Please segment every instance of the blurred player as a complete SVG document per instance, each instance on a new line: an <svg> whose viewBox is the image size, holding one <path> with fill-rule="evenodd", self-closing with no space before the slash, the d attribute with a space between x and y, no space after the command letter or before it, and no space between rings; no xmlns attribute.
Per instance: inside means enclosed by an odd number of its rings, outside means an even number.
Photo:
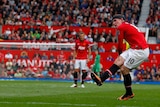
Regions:
<svg viewBox="0 0 160 107"><path fill-rule="evenodd" d="M73 87L77 87L78 75L78 74L82 73L82 77L80 74L81 82L81 87L84 88L85 88L84 83L84 81L87 75L86 68L87 70L87 63L89 60L91 53L90 43L89 41L85 39L85 34L82 32L80 32L79 35L79 39L77 40L76 41L74 53L75 65L74 67L75 69L73 74L74 78L74 84L70 86Z"/></svg>
<svg viewBox="0 0 160 107"><path fill-rule="evenodd" d="M96 75L100 76L101 66L100 59L100 55L97 49L95 52L96 57L95 55L95 60L93 65L92 70Z"/></svg>
<svg viewBox="0 0 160 107"><path fill-rule="evenodd" d="M147 59L149 55L149 49L147 43L143 34L139 31L137 27L124 21L124 16L120 14L118 14L114 16L113 17L112 23L115 28L117 28L118 34L118 49L119 55L114 62L114 64L101 75L100 78L95 74L93 72L91 75L92 78L100 87L105 80L113 75L120 69L124 79L124 83L125 89L126 90L125 94L119 97L118 100L127 100L134 97L134 93L132 92L132 88L131 86L132 82L130 74L131 69L132 69L140 65L143 61ZM123 39L124 39L129 43L130 47L129 49L125 50L123 46ZM124 50L126 51L123 51Z"/></svg>

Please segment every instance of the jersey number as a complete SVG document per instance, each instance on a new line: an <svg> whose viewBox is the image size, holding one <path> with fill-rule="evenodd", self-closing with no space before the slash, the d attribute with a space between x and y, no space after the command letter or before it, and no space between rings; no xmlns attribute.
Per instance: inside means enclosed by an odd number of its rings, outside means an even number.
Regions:
<svg viewBox="0 0 160 107"><path fill-rule="evenodd" d="M128 63L133 64L134 63L134 59L130 58L128 61Z"/></svg>

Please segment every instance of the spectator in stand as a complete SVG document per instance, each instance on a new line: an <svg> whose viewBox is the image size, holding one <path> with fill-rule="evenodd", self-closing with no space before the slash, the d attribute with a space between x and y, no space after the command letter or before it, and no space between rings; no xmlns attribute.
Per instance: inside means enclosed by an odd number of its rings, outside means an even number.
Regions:
<svg viewBox="0 0 160 107"><path fill-rule="evenodd" d="M97 20L94 20L94 21L91 26L92 27L98 27L99 26Z"/></svg>
<svg viewBox="0 0 160 107"><path fill-rule="evenodd" d="M133 69L133 76L134 74L133 80L137 81L141 81L142 79L141 75L142 77L142 73L144 73L144 69L140 66L136 67L138 68Z"/></svg>
<svg viewBox="0 0 160 107"><path fill-rule="evenodd" d="M26 31L25 30L23 34L22 32L21 39L22 40L27 40L28 35Z"/></svg>
<svg viewBox="0 0 160 107"><path fill-rule="evenodd" d="M30 33L30 29L28 25L25 25L23 30L26 31L27 34Z"/></svg>
<svg viewBox="0 0 160 107"><path fill-rule="evenodd" d="M39 34L41 35L37 34L39 36L39 40L42 41L47 39L47 34L43 31ZM37 30L36 29L36 31L37 31Z"/></svg>
<svg viewBox="0 0 160 107"><path fill-rule="evenodd" d="M151 52L154 54L160 54L160 48L158 44L155 48L156 49Z"/></svg>
<svg viewBox="0 0 160 107"><path fill-rule="evenodd" d="M35 33L35 29L33 25L31 25L29 29L28 27L28 31L33 33L34 34Z"/></svg>
<svg viewBox="0 0 160 107"><path fill-rule="evenodd" d="M13 29L9 35L7 35L7 40L16 40L16 31L14 30Z"/></svg>
<svg viewBox="0 0 160 107"><path fill-rule="evenodd" d="M158 65L157 71L155 75L156 81L160 81L160 67Z"/></svg>
<svg viewBox="0 0 160 107"><path fill-rule="evenodd" d="M28 59L29 58L27 52L26 51L22 51L20 55L20 58L23 59Z"/></svg>
<svg viewBox="0 0 160 107"><path fill-rule="evenodd" d="M23 33L24 35L24 28L23 30L22 26L23 25L19 26L18 31L19 31L19 35L21 38Z"/></svg>
<svg viewBox="0 0 160 107"><path fill-rule="evenodd" d="M37 38L35 39L38 40L41 38L40 32L39 34L38 30L35 30L35 33L33 34L33 38Z"/></svg>
<svg viewBox="0 0 160 107"><path fill-rule="evenodd" d="M106 35L106 41L105 39L106 43L110 42L114 42L115 40L113 38L112 31L110 29Z"/></svg>
<svg viewBox="0 0 160 107"><path fill-rule="evenodd" d="M5 66L5 63L0 63L0 77L7 77L7 70Z"/></svg>
<svg viewBox="0 0 160 107"><path fill-rule="evenodd" d="M67 32L65 32L63 36L64 40L63 42L67 43L68 41L69 43L69 38L71 37L69 33ZM64 47L64 49L65 49L65 48Z"/></svg>
<svg viewBox="0 0 160 107"><path fill-rule="evenodd" d="M104 21L106 20L105 19L101 19L99 25L99 27L108 27L108 23Z"/></svg>
<svg viewBox="0 0 160 107"><path fill-rule="evenodd" d="M105 42L105 38L103 34L100 34L99 42L105 43L103 42Z"/></svg>
<svg viewBox="0 0 160 107"><path fill-rule="evenodd" d="M26 69L22 68L24 69L19 69L23 76L23 78L26 78L25 71L26 73Z"/></svg>
<svg viewBox="0 0 160 107"><path fill-rule="evenodd" d="M41 55L39 53L35 53L33 57L34 60L40 60L41 59Z"/></svg>
<svg viewBox="0 0 160 107"><path fill-rule="evenodd" d="M51 68L49 68L48 71L48 77L53 78L54 78L54 70Z"/></svg>
<svg viewBox="0 0 160 107"><path fill-rule="evenodd" d="M72 74L74 73L74 66L72 64L69 69L70 71L67 73L66 78L69 79L73 80L74 78Z"/></svg>
<svg viewBox="0 0 160 107"><path fill-rule="evenodd" d="M98 30L98 28L94 33L93 37L93 41L96 42L100 41L99 40L99 35L100 37Z"/></svg>
<svg viewBox="0 0 160 107"><path fill-rule="evenodd" d="M74 59L74 55L72 51L68 57L68 60L71 61Z"/></svg>
<svg viewBox="0 0 160 107"><path fill-rule="evenodd" d="M153 55L151 60L149 61L152 63L156 63L154 64L158 63L158 61L156 57L156 55Z"/></svg>
<svg viewBox="0 0 160 107"><path fill-rule="evenodd" d="M46 25L51 27L53 24L52 18L51 15L47 21L46 20Z"/></svg>
<svg viewBox="0 0 160 107"><path fill-rule="evenodd" d="M39 62L35 62L31 67L32 71L35 73L37 72L39 68L41 68L38 63Z"/></svg>
<svg viewBox="0 0 160 107"><path fill-rule="evenodd" d="M10 71L12 69L13 63L11 60L12 59L8 59L6 62L6 65L5 63L7 71Z"/></svg>
<svg viewBox="0 0 160 107"><path fill-rule="evenodd" d="M76 36L77 38L77 33L75 29L74 28L71 32L71 34L75 40Z"/></svg>
<svg viewBox="0 0 160 107"><path fill-rule="evenodd" d="M62 71L66 73L64 74L68 74L69 71L70 73L70 66L74 65L72 64L68 61L66 61L63 68L64 68L65 71Z"/></svg>
<svg viewBox="0 0 160 107"><path fill-rule="evenodd" d="M62 72L60 76L61 77L59 78L66 79L67 76L66 76L65 72Z"/></svg>
<svg viewBox="0 0 160 107"><path fill-rule="evenodd" d="M18 68L16 72L15 70L14 77L16 78L20 78L24 77L22 73L21 73L19 69Z"/></svg>
<svg viewBox="0 0 160 107"><path fill-rule="evenodd" d="M12 54L8 51L5 55L5 59L13 59L13 54Z"/></svg>
<svg viewBox="0 0 160 107"><path fill-rule="evenodd" d="M51 51L49 58L49 60L51 60L55 59L55 57L53 53Z"/></svg>
<svg viewBox="0 0 160 107"><path fill-rule="evenodd" d="M58 69L56 69L54 74L54 78L60 78L61 76L61 75Z"/></svg>
<svg viewBox="0 0 160 107"><path fill-rule="evenodd" d="M48 57L46 53L44 51L41 56L41 60L48 60Z"/></svg>
<svg viewBox="0 0 160 107"><path fill-rule="evenodd" d="M64 62L66 60L66 56L63 51L60 51L60 54L57 55L57 61L62 62Z"/></svg>
<svg viewBox="0 0 160 107"><path fill-rule="evenodd" d="M46 67L44 67L44 70L43 68L41 73L43 78L47 78L49 76L48 73L48 68Z"/></svg>
<svg viewBox="0 0 160 107"><path fill-rule="evenodd" d="M4 62L4 57L5 59L4 53L1 53L0 51L0 63Z"/></svg>
<svg viewBox="0 0 160 107"><path fill-rule="evenodd" d="M118 52L117 49L118 48L114 45L113 45L110 50L110 52L114 53Z"/></svg>
<svg viewBox="0 0 160 107"><path fill-rule="evenodd" d="M12 64L12 68L14 71L18 71L16 70L20 67L19 66L16 60L12 60L13 66Z"/></svg>
<svg viewBox="0 0 160 107"><path fill-rule="evenodd" d="M93 36L90 31L87 37L87 40L91 42L92 44L93 40L93 37L91 36Z"/></svg>
<svg viewBox="0 0 160 107"><path fill-rule="evenodd" d="M156 73L152 67L150 74L151 81L155 81L156 80L155 75Z"/></svg>
<svg viewBox="0 0 160 107"><path fill-rule="evenodd" d="M7 71L7 77L12 78L13 78L15 73L13 69L11 69Z"/></svg>
<svg viewBox="0 0 160 107"><path fill-rule="evenodd" d="M57 60L55 59L54 58L50 64L50 68L55 69L59 68L58 67ZM52 66L53 66L53 67L52 68Z"/></svg>
<svg viewBox="0 0 160 107"><path fill-rule="evenodd" d="M142 75L143 81L147 80L145 81L151 80L151 74L150 76L151 70L152 69L148 66L146 66L146 71L145 69L143 74Z"/></svg>
<svg viewBox="0 0 160 107"><path fill-rule="evenodd" d="M6 38L7 37L9 36L7 35L10 35L12 31L11 30L9 27L5 30L4 34Z"/></svg>
<svg viewBox="0 0 160 107"><path fill-rule="evenodd" d="M104 49L103 45L100 45L98 49L99 53L104 53L105 51L105 47Z"/></svg>
<svg viewBox="0 0 160 107"><path fill-rule="evenodd" d="M137 81L142 81L143 80L142 73L143 72L138 72L135 79Z"/></svg>
<svg viewBox="0 0 160 107"><path fill-rule="evenodd" d="M64 62L60 61L58 61L57 64L57 69L58 69L61 74L62 72L63 67L64 69Z"/></svg>
<svg viewBox="0 0 160 107"><path fill-rule="evenodd" d="M31 65L28 64L28 67L27 65L25 75L27 78L31 78L35 77L35 73L32 68Z"/></svg>
<svg viewBox="0 0 160 107"><path fill-rule="evenodd" d="M101 34L102 34L105 39L106 39L107 35L106 29L103 29Z"/></svg>
<svg viewBox="0 0 160 107"><path fill-rule="evenodd" d="M19 65L18 63L18 69L26 69L26 67L31 67L26 65L22 62L21 61Z"/></svg>
<svg viewBox="0 0 160 107"><path fill-rule="evenodd" d="M39 78L43 78L42 71L41 67L40 69L39 67L35 73L35 77Z"/></svg>
<svg viewBox="0 0 160 107"><path fill-rule="evenodd" d="M157 44L160 44L160 35L157 35L157 39L156 40Z"/></svg>

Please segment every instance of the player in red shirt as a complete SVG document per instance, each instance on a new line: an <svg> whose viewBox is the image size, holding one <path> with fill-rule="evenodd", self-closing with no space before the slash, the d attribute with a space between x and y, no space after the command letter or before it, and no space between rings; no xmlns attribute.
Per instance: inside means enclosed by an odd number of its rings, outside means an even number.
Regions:
<svg viewBox="0 0 160 107"><path fill-rule="evenodd" d="M87 71L86 73L87 67L87 63L89 60L89 58L91 54L90 42L89 41L85 39L85 34L82 32L79 33L79 38L80 39L76 40L75 44L76 42L75 46L74 55L75 63L74 68L75 68L73 76L74 76L74 84L70 87L77 87L78 76L78 72L80 73L81 70L82 72L81 71L82 75L81 77L80 75L81 81L81 86L82 88L86 87L84 85L84 81L87 75Z"/></svg>
<svg viewBox="0 0 160 107"><path fill-rule="evenodd" d="M130 74L131 69L132 69L140 65L143 61L147 59L149 55L149 49L147 43L143 34L139 31L137 27L124 21L124 16L120 14L116 14L113 18L112 23L115 28L117 28L118 40L118 49L119 55L114 62L114 64L101 75L100 78L96 75L97 74L91 73L92 80L93 79L97 84L97 85L101 86L104 81L108 78L115 74L118 70L120 70L123 76L124 80L124 84L126 92L125 94L118 98L118 100L127 100L134 97L134 93L132 91L132 86L131 88L132 80ZM123 44L123 39L129 43L130 47L129 49L125 50Z"/></svg>

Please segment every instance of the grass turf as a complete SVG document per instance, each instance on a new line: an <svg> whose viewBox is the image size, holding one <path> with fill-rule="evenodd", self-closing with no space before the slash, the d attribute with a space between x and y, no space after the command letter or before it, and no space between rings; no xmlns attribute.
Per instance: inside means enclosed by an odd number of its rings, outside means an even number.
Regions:
<svg viewBox="0 0 160 107"><path fill-rule="evenodd" d="M117 97L121 96L124 92L124 87L122 83L106 83L101 86L101 87L94 85L96 84L87 83L85 84L86 88L79 88L81 87L74 88L70 88L71 82L67 82L45 81L0 81L0 107L160 107L160 86L158 85L147 85L133 84L133 88L135 95L136 96L132 99L127 101L121 101L117 100Z"/></svg>

